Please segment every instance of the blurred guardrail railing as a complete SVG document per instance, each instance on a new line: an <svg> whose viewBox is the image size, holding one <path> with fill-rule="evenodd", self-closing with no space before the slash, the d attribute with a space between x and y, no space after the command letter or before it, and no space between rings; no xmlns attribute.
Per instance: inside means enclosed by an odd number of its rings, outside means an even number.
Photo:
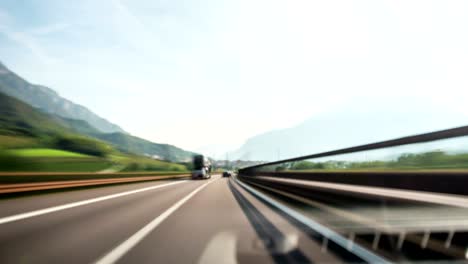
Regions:
<svg viewBox="0 0 468 264"><path fill-rule="evenodd" d="M244 177L266 176L347 184L437 192L464 195L468 195L468 137L468 126L455 128L389 140L331 151L272 162L239 169L239 176Z"/></svg>

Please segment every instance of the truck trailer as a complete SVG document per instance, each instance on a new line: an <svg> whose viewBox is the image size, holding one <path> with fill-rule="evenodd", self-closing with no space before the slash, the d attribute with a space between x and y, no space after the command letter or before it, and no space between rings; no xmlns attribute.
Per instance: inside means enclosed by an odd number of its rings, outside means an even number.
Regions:
<svg viewBox="0 0 468 264"><path fill-rule="evenodd" d="M193 158L193 162L192 179L207 179L211 178L211 174L212 166L210 160L206 157L202 155L195 155Z"/></svg>

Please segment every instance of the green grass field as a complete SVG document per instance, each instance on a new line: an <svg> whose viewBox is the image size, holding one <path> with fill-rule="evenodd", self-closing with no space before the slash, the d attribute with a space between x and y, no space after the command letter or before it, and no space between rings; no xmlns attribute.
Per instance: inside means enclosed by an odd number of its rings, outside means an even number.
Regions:
<svg viewBox="0 0 468 264"><path fill-rule="evenodd" d="M122 171L130 172L133 171L177 171L184 172L189 170L183 165L167 162L139 156L133 156L127 155L129 156L119 155L111 155L110 158L114 163L124 166L124 168Z"/></svg>
<svg viewBox="0 0 468 264"><path fill-rule="evenodd" d="M36 161L33 165L31 171L48 172L99 172L107 169L113 165L113 163L105 159L101 159L97 158L89 159L77 158L79 159L61 158L52 158L45 161Z"/></svg>
<svg viewBox="0 0 468 264"><path fill-rule="evenodd" d="M56 158L60 157L65 158L92 158L91 156L78 153L60 150L54 149L40 148L36 148L38 149L23 149L9 150L8 152L15 156L33 158Z"/></svg>
<svg viewBox="0 0 468 264"><path fill-rule="evenodd" d="M0 151L0 171L9 172L121 172L164 172L188 172L187 168L183 165L172 163L134 155L116 154L105 157L98 157L67 151L48 148L24 148L22 149L10 149Z"/></svg>
<svg viewBox="0 0 468 264"><path fill-rule="evenodd" d="M113 162L105 158L90 156L78 153L54 149L42 148L27 148L25 149L13 149L0 151L0 171L19 172L97 172L108 169L110 167L115 165Z"/></svg>

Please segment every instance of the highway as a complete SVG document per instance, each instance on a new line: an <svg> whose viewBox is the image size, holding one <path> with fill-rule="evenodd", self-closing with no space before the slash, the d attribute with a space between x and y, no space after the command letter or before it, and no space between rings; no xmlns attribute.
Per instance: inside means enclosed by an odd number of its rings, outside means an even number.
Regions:
<svg viewBox="0 0 468 264"><path fill-rule="evenodd" d="M96 188L6 199L0 201L0 263L91 263L99 261L101 263L215 263L273 263L276 253L272 254L266 247L252 226L267 223L278 233L282 233L292 241L290 247L295 247L294 243L301 244L296 256L290 256L306 262L309 258L315 261L338 262L337 258L328 254L320 254L320 247L312 241L308 241L283 220L262 205L237 185L224 178L216 176L210 181L161 181ZM143 228L166 212L190 194L194 194L158 224L145 233L136 244L123 249L119 247ZM7 222L11 217L98 198L143 189L143 191L54 211L35 215L31 213L28 217ZM251 223L244 210L241 206L256 206L268 220L262 219L260 223ZM285 252L289 245L284 241ZM145 188L159 186L146 191ZM265 230L268 237L270 230ZM118 251L118 258L114 255Z"/></svg>
<svg viewBox="0 0 468 264"><path fill-rule="evenodd" d="M331 210L322 208L321 213L311 211L292 202L276 200L273 196L233 178L222 178L217 174L212 179L195 181L179 179L117 185L2 198L0 202L0 263L216 263L331 263L354 262L383 263L398 260L383 252L371 250L372 246L359 246L354 237L346 237L350 220L345 219L355 217L344 208ZM466 226L466 209L459 209L458 220ZM371 225L362 216L355 221L362 224L351 228L362 230L363 222L367 227ZM376 211L365 207L368 216ZM315 206L321 207L316 201Z"/></svg>

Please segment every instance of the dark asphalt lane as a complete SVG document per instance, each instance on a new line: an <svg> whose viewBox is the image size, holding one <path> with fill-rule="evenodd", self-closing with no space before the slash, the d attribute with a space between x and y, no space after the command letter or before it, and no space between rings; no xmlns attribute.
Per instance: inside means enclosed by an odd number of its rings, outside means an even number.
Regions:
<svg viewBox="0 0 468 264"><path fill-rule="evenodd" d="M0 224L0 263L93 263L117 252L119 255L114 261L120 263L318 263L337 263L341 260L331 252L322 250L320 242L315 241L245 190L232 179L215 177L209 181L186 181L166 186L176 181L162 181L93 188L0 200L0 222L9 216L116 194L156 186L161 188L142 191L85 204L70 208ZM139 239L128 247L126 243L142 232ZM104 261L100 263L114 263Z"/></svg>
<svg viewBox="0 0 468 264"><path fill-rule="evenodd" d="M187 181L179 184L99 202L94 203L0 225L0 263L91 263L114 246L124 240L188 193L203 183L199 181ZM97 190L91 188L91 193ZM155 185L161 185L158 181Z"/></svg>
<svg viewBox="0 0 468 264"><path fill-rule="evenodd" d="M270 210L264 206L257 208L261 204L253 198L249 196L231 180L226 178L221 178L208 186L184 205L142 241L138 246L131 250L118 263L310 263L318 260L330 263L336 263L340 261L329 254L322 254L319 245L309 240L305 236L282 220ZM287 259L282 258L290 252L294 252L300 243L302 247L301 251L302 257ZM257 210L253 216L249 215L248 210ZM257 230L263 228L263 233ZM245 207L243 203L250 203Z"/></svg>
<svg viewBox="0 0 468 264"><path fill-rule="evenodd" d="M152 186L165 184L176 181L182 181L180 180L163 180L147 182L133 183L83 188L48 191L34 193L33 195L5 196L0 196L0 218L12 215L36 210L70 203L94 198L108 195Z"/></svg>

